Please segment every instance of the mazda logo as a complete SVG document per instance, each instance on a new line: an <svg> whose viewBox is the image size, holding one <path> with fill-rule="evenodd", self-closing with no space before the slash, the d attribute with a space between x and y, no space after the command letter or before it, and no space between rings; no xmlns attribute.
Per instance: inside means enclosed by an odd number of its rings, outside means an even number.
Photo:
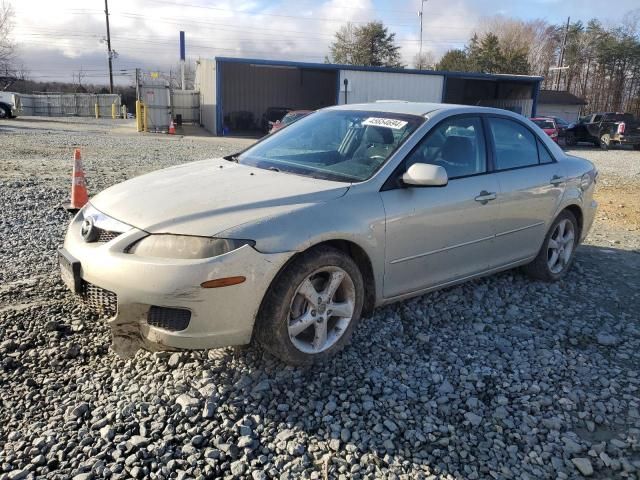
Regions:
<svg viewBox="0 0 640 480"><path fill-rule="evenodd" d="M89 243L96 241L98 236L98 232L94 225L92 218L89 217L84 219L81 226L81 235L84 240Z"/></svg>

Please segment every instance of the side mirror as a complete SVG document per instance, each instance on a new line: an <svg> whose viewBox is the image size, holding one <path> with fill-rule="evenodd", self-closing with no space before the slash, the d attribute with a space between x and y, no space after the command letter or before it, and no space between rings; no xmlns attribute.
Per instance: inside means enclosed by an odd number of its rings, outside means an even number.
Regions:
<svg viewBox="0 0 640 480"><path fill-rule="evenodd" d="M402 177L403 184L417 186L446 186L448 183L448 176L444 167L436 165L421 163L415 163L409 167Z"/></svg>

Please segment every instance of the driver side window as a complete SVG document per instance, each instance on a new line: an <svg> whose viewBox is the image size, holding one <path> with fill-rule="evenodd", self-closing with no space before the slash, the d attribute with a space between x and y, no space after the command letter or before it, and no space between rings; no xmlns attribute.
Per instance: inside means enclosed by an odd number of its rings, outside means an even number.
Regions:
<svg viewBox="0 0 640 480"><path fill-rule="evenodd" d="M405 168L409 168L413 163L423 163L439 165L444 167L450 179L473 175L486 172L487 167L485 142L481 119L477 117L458 117L445 120L432 129L427 135L406 158Z"/></svg>

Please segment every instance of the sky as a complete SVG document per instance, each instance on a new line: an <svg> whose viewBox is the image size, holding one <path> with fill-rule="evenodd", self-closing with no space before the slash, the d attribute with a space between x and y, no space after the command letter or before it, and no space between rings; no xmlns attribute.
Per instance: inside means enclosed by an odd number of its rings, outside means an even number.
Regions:
<svg viewBox="0 0 640 480"><path fill-rule="evenodd" d="M185 30L187 58L192 59L222 56L322 62L327 54L335 31L348 21L357 25L379 19L394 32L405 64L410 66L419 46L420 30L419 11L422 0L109 0L112 48L118 54L113 63L117 84L131 84L135 67L148 71L176 70L179 58L178 31ZM104 0L3 0L12 4L15 13L14 33L19 59L33 80L72 81L82 70L85 83L106 84L108 80ZM447 49L463 47L483 17L501 14L526 20L540 18L559 24L566 22L567 16L585 21L594 17L609 25L619 24L626 12L638 7L638 0L615 0L616 8L602 9L602 0L425 0L424 5L423 51L431 51L437 60Z"/></svg>

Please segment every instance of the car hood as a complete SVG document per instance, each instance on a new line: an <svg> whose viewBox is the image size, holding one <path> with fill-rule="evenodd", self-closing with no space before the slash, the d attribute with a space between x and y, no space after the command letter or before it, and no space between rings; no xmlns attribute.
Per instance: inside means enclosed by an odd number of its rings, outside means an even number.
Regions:
<svg viewBox="0 0 640 480"><path fill-rule="evenodd" d="M185 164L149 173L110 187L91 199L91 204L105 214L129 225L153 233L166 233L207 236L211 236L228 229L252 221L266 222L273 216L340 197L347 192L349 184L316 179L241 165L221 159L213 159Z"/></svg>

